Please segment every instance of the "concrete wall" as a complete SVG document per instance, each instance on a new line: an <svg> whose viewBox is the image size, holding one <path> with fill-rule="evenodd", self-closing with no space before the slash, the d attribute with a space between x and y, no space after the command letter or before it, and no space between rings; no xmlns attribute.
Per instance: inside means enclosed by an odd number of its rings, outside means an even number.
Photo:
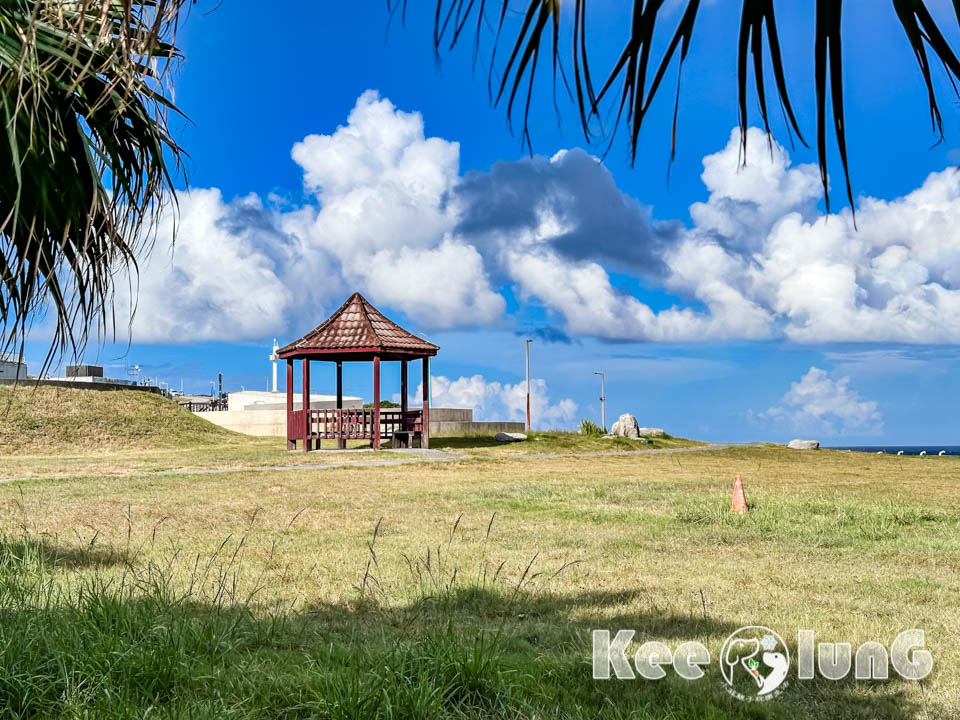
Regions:
<svg viewBox="0 0 960 720"><path fill-rule="evenodd" d="M525 424L521 422L474 421L466 422L433 422L431 411L430 433L432 437L484 436L493 435L499 432L524 432Z"/></svg>
<svg viewBox="0 0 960 720"><path fill-rule="evenodd" d="M435 408L431 407L429 413L431 425L436 422L453 423L468 423L473 422L473 409L444 408ZM423 406L411 406L411 409L419 409Z"/></svg>
<svg viewBox="0 0 960 720"><path fill-rule="evenodd" d="M224 428L253 436L286 437L286 413L285 409L275 410L234 410L197 412L196 415ZM430 408L430 437L455 436L493 435L499 432L523 432L524 424L520 422L476 422L472 420L472 409ZM311 407L318 408L317 404L311 401Z"/></svg>
<svg viewBox="0 0 960 720"><path fill-rule="evenodd" d="M0 378L0 385L10 386L17 384L22 387L33 387L33 385L62 387L76 389L103 391L130 390L162 394L159 387L122 384L126 381L112 382L106 379L102 382L90 382L82 380L50 379L38 380L34 378L29 378L22 380L4 379Z"/></svg>
<svg viewBox="0 0 960 720"><path fill-rule="evenodd" d="M432 437L448 436L449 437L462 436L493 435L499 432L523 432L525 427L523 422L473 421L473 409L445 408L430 408L430 432Z"/></svg>
<svg viewBox="0 0 960 720"><path fill-rule="evenodd" d="M286 410L286 392L275 393L266 391L241 391L228 393L228 411L251 411ZM336 407L336 396L310 393L310 407L314 409L332 409ZM343 408L354 409L361 408L363 404L362 398L350 396L343 396ZM302 398L300 393L293 393L294 409L301 409Z"/></svg>
<svg viewBox="0 0 960 720"><path fill-rule="evenodd" d="M249 411L237 410L196 412L196 415L226 429L253 436L279 437L286 437L286 410L265 410Z"/></svg>

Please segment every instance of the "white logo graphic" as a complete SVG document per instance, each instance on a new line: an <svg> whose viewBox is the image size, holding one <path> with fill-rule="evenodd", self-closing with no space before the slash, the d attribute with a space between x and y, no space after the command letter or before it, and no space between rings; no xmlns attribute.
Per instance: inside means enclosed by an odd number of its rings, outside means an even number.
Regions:
<svg viewBox="0 0 960 720"><path fill-rule="evenodd" d="M889 667L906 680L918 681L930 675L933 669L933 656L925 646L925 632L921 629L908 629L896 636L888 648L880 642L869 641L861 644L854 655L852 644L845 642L817 642L813 630L802 629L797 632L796 677L802 681L814 679L818 673L824 679L838 681L847 677L852 668L857 681L886 680L890 676ZM711 664L711 652L699 641L684 641L673 650L662 642L652 639L637 645L634 641L636 630L620 629L613 638L609 629L593 630L593 679L608 680L613 676L620 680L658 680L666 677L670 665L678 677L692 681L702 679L706 674L701 668ZM720 668L726 689L733 697L750 702L765 701L780 696L786 688L791 662L790 651L780 635L768 627L755 625L740 628L726 639L720 653Z"/></svg>
<svg viewBox="0 0 960 720"><path fill-rule="evenodd" d="M781 637L774 631L764 626L746 626L737 630L726 639L721 651L721 670L729 693L739 699L749 701L763 701L779 695L785 683L790 664L789 650Z"/></svg>

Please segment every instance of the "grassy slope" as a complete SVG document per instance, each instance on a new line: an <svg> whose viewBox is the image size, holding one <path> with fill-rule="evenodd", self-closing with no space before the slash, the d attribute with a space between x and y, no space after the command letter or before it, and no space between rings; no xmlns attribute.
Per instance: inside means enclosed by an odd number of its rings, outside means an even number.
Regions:
<svg viewBox="0 0 960 720"><path fill-rule="evenodd" d="M434 465L272 473L49 481L0 486L0 647L0 705L30 715L136 715L152 704L155 717L295 717L817 718L946 718L960 715L960 649L954 640L960 594L960 465L955 458L907 458L765 447L667 455L511 460L492 447L488 457ZM781 699L761 705L745 705L723 693L716 666L722 641L735 627L757 623L771 625L795 648L797 628L813 628L820 641L890 643L903 628L923 627L934 658L934 674L922 683L799 682L795 678ZM642 640L702 640L715 658L707 679L595 683L589 676L590 630L594 628L633 628ZM743 473L751 513L741 518L728 512L733 474ZM478 630L497 647L475 643Z"/></svg>
<svg viewBox="0 0 960 720"><path fill-rule="evenodd" d="M82 450L181 449L228 444L237 445L247 443L248 437L218 427L182 409L174 402L154 394L138 391L100 391L50 387L17 387L1 386L0 391L0 455L47 453Z"/></svg>

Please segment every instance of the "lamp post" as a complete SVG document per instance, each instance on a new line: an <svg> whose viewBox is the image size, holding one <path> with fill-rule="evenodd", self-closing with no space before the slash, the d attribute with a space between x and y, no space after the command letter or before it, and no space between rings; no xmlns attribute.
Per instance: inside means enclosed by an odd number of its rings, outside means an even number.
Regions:
<svg viewBox="0 0 960 720"><path fill-rule="evenodd" d="M272 364L272 392L277 393L277 364L279 347L276 339L274 339L271 356L270 354L269 358Z"/></svg>
<svg viewBox="0 0 960 720"><path fill-rule="evenodd" d="M526 429L529 433L531 429L531 414L530 391L530 344L533 340L528 338L525 342L526 354Z"/></svg>
<svg viewBox="0 0 960 720"><path fill-rule="evenodd" d="M604 431L606 431L605 416L605 377L603 372L595 371L593 374L601 376L601 394L600 398L601 406L601 425Z"/></svg>

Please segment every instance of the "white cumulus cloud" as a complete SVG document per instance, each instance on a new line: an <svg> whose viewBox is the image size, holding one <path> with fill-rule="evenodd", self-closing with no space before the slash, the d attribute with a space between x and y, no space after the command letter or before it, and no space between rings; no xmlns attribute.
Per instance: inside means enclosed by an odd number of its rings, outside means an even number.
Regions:
<svg viewBox="0 0 960 720"><path fill-rule="evenodd" d="M738 133L733 133L725 150L705 158L703 180L711 192L709 201L690 207L695 224L667 254L667 286L705 301L713 314L738 314L738 307L747 307L756 321L793 340L808 343L844 341L924 343L960 342L960 176L953 169L931 174L921 187L901 198L888 201L870 198L860 200L855 230L849 210L827 218L813 209L819 194L813 165L791 167L785 150L774 143L772 157L761 131L750 129L747 167L738 168ZM730 298L728 304L710 303L707 293Z"/></svg>
<svg viewBox="0 0 960 720"><path fill-rule="evenodd" d="M431 381L432 405L439 407L472 408L475 420L524 421L526 416L526 383L509 384L486 380L481 374L451 380L444 376L432 376ZM534 427L545 429L566 428L574 424L576 420L577 404L569 398L562 399L555 403L551 402L546 381L539 378L531 378L531 412ZM416 391L415 397L422 396L422 384Z"/></svg>
<svg viewBox="0 0 960 720"><path fill-rule="evenodd" d="M326 134L310 134L292 147L291 157L302 169L307 200L298 207L253 195L227 201L216 188L181 191L178 241L172 256L161 242L141 267L133 340L141 342L258 339L302 333L356 289L389 311L402 311L424 330L508 326L506 295L546 311L547 320L567 334L614 340L667 342L783 338L803 343L855 342L960 343L960 175L951 169L931 174L920 187L896 200L860 199L855 230L849 210L826 218L817 208L821 190L816 166L792 163L788 152L756 129L749 129L746 162L741 164L739 131L733 131L725 148L704 158L702 179L710 196L690 207L691 226L654 220L651 209L619 191L613 177L598 159L579 149L496 164L488 171L460 173L458 143L425 135L423 118L368 90L358 99L345 124ZM676 306L657 310L613 281L616 272L678 297ZM123 318L131 293L119 292L118 317ZM169 237L174 220L163 218L158 238ZM309 318L299 310L316 309Z"/></svg>
<svg viewBox="0 0 960 720"><path fill-rule="evenodd" d="M862 399L856 391L849 387L850 377L831 378L828 371L812 366L799 381L792 383L790 389L783 397L780 404L760 415L759 419L786 425L797 432L818 433L829 436L850 435L877 435L883 432L883 419L876 402Z"/></svg>
<svg viewBox="0 0 960 720"><path fill-rule="evenodd" d="M132 329L133 337L138 342L189 342L215 340L262 338L274 333L289 309L297 290L284 283L292 249L281 235L271 228L244 222L229 223L229 218L264 217L262 204L255 195L225 203L218 189L196 189L179 196L178 241L173 249L162 247L160 239L149 258L140 262L137 282L131 287L119 284L116 303L118 322L129 316L132 296L137 307ZM172 235L173 216L167 213L156 230L158 239Z"/></svg>
<svg viewBox="0 0 960 720"><path fill-rule="evenodd" d="M266 206L254 195L226 202L217 188L178 192L177 241L172 253L159 242L152 256L141 263L133 339L140 342L175 342L259 339L307 329L356 289L372 301L409 314L419 327L431 329L495 324L504 315L505 299L491 288L482 256L476 248L451 236L456 219L446 207L446 198L458 178L459 144L425 136L420 113L403 113L370 90L359 98L345 125L329 135L310 135L293 147L292 157L304 170L304 185L316 201L296 208ZM173 214L163 217L156 236L161 239L172 236ZM129 306L129 294L122 288L117 306L121 318ZM304 324L303 308L320 308Z"/></svg>

